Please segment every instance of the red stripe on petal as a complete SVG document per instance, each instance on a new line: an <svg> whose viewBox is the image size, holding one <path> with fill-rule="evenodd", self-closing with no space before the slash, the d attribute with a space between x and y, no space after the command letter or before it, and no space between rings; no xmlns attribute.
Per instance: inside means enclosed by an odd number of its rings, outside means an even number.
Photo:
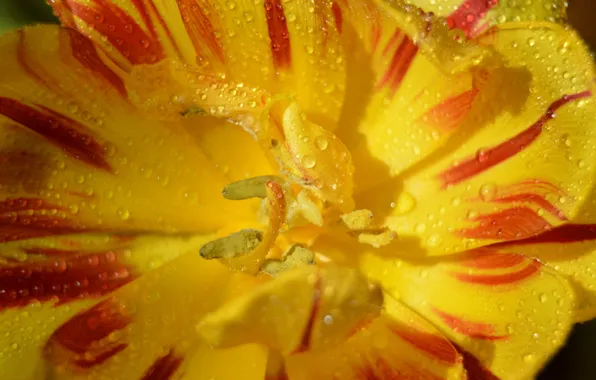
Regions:
<svg viewBox="0 0 596 380"><path fill-rule="evenodd" d="M498 243L493 246L500 247L510 245L544 244L551 243L570 243L594 240L596 240L596 224L567 224L552 229L536 236L512 242L508 242Z"/></svg>
<svg viewBox="0 0 596 380"><path fill-rule="evenodd" d="M34 301L55 301L57 305L84 298L95 298L109 293L133 280L135 276L132 268L122 260L123 251L107 251L67 257L50 260L23 263L15 265L5 265L0 267L0 309L22 307Z"/></svg>
<svg viewBox="0 0 596 380"><path fill-rule="evenodd" d="M26 105L16 100L4 97L0 97L0 113L34 132L42 136L53 144L59 147L72 157L87 164L99 169L111 172L112 170L104 156L104 148L92 137L84 126L77 122L48 108L42 106L38 106L39 110Z"/></svg>
<svg viewBox="0 0 596 380"><path fill-rule="evenodd" d="M472 37L477 28L478 23L485 17L486 13L498 4L498 0L466 0L452 13L447 18L450 28L457 28L465 31L467 36Z"/></svg>
<svg viewBox="0 0 596 380"><path fill-rule="evenodd" d="M343 30L343 16L341 8L335 0L332 4L331 9L334 19L337 31L341 34Z"/></svg>
<svg viewBox="0 0 596 380"><path fill-rule="evenodd" d="M460 334L465 335L474 339L487 340L498 340L507 338L507 335L496 335L494 325L487 323L469 321L464 319L447 313L435 308L433 310L441 319L445 323L456 332Z"/></svg>
<svg viewBox="0 0 596 380"><path fill-rule="evenodd" d="M127 344L123 342L123 337L115 338L117 332L124 330L131 322L130 318L123 313L123 309L114 299L107 299L90 309L73 317L55 331L46 344L45 351L46 357L56 364L68 363L81 368L91 368L104 362L126 348Z"/></svg>
<svg viewBox="0 0 596 380"><path fill-rule="evenodd" d="M24 239L77 232L86 227L75 223L71 220L58 214L64 211L64 208L45 201L40 199L30 198L16 198L0 201L0 242L5 242Z"/></svg>
<svg viewBox="0 0 596 380"><path fill-rule="evenodd" d="M141 380L166 380L171 379L174 374L178 369L182 363L184 359L182 356L176 356L171 349L168 354L164 356L157 359L154 363L147 371L144 375Z"/></svg>
<svg viewBox="0 0 596 380"><path fill-rule="evenodd" d="M540 264L536 262L533 262L524 268L514 272L494 275L484 274L453 273L450 274L462 282L480 285L494 286L503 285L510 285L524 280L533 276L539 272Z"/></svg>
<svg viewBox="0 0 596 380"><path fill-rule="evenodd" d="M432 108L421 117L421 121L439 130L450 132L456 129L461 123L471 108L474 101L479 91L475 88L449 98Z"/></svg>
<svg viewBox="0 0 596 380"><path fill-rule="evenodd" d="M491 200L491 202L498 203L534 203L554 216L562 221L566 221L567 219L562 211L560 210L542 196L537 194L525 193L502 197Z"/></svg>
<svg viewBox="0 0 596 380"><path fill-rule="evenodd" d="M467 267L479 269L497 269L510 268L519 265L525 261L526 257L516 254L494 253L490 250L486 248L480 248L466 254L465 259L458 262L458 264Z"/></svg>
<svg viewBox="0 0 596 380"><path fill-rule="evenodd" d="M481 361L472 354L461 347L455 344L454 345L455 347L462 356L463 358L463 364L467 374L468 380L501 380L496 376L480 362Z"/></svg>
<svg viewBox="0 0 596 380"><path fill-rule="evenodd" d="M314 288L312 305L311 308L311 312L304 330L302 339L298 347L294 351L294 353L299 353L308 351L310 349L313 331L318 315L321 305L321 298L322 284L321 279L318 273Z"/></svg>
<svg viewBox="0 0 596 380"><path fill-rule="evenodd" d="M195 0L177 0L178 7L187 32L197 53L197 59L200 59L204 49L207 48L221 63L225 62L225 54L222 46L216 35L216 30L214 26L214 21L211 17L217 14L215 10L208 8L208 4L204 1L200 7Z"/></svg>
<svg viewBox="0 0 596 380"><path fill-rule="evenodd" d="M551 104L546 113L542 116L531 126L517 135L502 143L494 147L480 151L476 156L464 160L460 163L439 174L438 177L442 182L442 187L445 188L448 186L457 184L481 173L506 160L517 154L529 146L541 134L543 125L554 117L557 109L570 102L591 96L591 91L587 91L576 94L567 95L556 101Z"/></svg>
<svg viewBox="0 0 596 380"><path fill-rule="evenodd" d="M460 230L458 235L465 238L482 239L505 240L523 239L540 234L552 228L551 224L543 218L535 211L527 207L521 206L503 210L493 213L476 217L471 220L479 222L477 226L472 228L465 228Z"/></svg>
<svg viewBox="0 0 596 380"><path fill-rule="evenodd" d="M393 56L387 70L377 85L377 90L387 86L392 96L397 91L406 75L418 51L418 48L412 40L407 36L405 36Z"/></svg>
<svg viewBox="0 0 596 380"><path fill-rule="evenodd" d="M390 327L391 331L418 349L428 354L435 359L450 364L456 364L460 359L456 350L446 338L420 331L412 329Z"/></svg>
<svg viewBox="0 0 596 380"><path fill-rule="evenodd" d="M124 83L121 78L102 61L92 41L75 30L71 29L66 29L67 33L69 34L73 56L84 66L101 77L125 98L127 97L127 92Z"/></svg>
<svg viewBox="0 0 596 380"><path fill-rule="evenodd" d="M265 0L264 5L270 40L273 63L276 69L286 69L290 68L292 59L291 54L291 50L290 37L284 10L280 0Z"/></svg>
<svg viewBox="0 0 596 380"><path fill-rule="evenodd" d="M165 54L159 40L146 32L137 24L133 18L111 2L103 0L90 0L90 7L73 0L63 0L63 4L71 13L85 22L98 32L107 38L110 44L117 50L133 65L154 63L164 58Z"/></svg>

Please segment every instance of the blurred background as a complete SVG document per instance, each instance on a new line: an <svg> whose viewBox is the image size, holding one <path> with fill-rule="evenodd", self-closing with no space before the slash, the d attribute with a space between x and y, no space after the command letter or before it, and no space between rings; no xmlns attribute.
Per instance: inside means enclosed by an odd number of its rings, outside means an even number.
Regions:
<svg viewBox="0 0 596 380"><path fill-rule="evenodd" d="M576 326L566 345L543 371L537 380L596 380L596 320L591 322ZM27 24L57 22L50 9L43 0L0 0L0 34ZM596 51L596 0L569 0L569 21L582 35L594 51Z"/></svg>

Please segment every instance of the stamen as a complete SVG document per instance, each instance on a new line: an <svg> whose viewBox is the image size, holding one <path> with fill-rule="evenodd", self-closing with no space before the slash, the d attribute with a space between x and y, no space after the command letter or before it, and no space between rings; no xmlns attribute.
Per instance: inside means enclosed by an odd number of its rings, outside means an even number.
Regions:
<svg viewBox="0 0 596 380"><path fill-rule="evenodd" d="M361 230L366 229L370 227L372 223L373 214L370 210L364 209L360 209L346 214L342 214L340 217L344 224L351 230Z"/></svg>
<svg viewBox="0 0 596 380"><path fill-rule="evenodd" d="M255 249L261 242L263 237L261 232L256 230L243 230L207 243L200 248L200 255L206 259L230 259L240 255L249 253Z"/></svg>
<svg viewBox="0 0 596 380"><path fill-rule="evenodd" d="M266 185L267 198L269 202L269 218L267 228L264 233L260 244L251 252L246 255L224 260L229 267L236 270L256 274L264 263L267 255L274 243L285 220L285 216L286 204L283 190L280 184L274 181L268 181Z"/></svg>
<svg viewBox="0 0 596 380"><path fill-rule="evenodd" d="M376 248L380 248L380 247L388 245L396 239L398 235L393 231L387 230L383 230L385 231L374 233L367 233L365 232L358 234L358 241L364 244L368 244Z"/></svg>
<svg viewBox="0 0 596 380"><path fill-rule="evenodd" d="M267 260L261 270L266 273L274 277L283 272L308 265L314 264L314 253L306 248L299 245L294 245L284 254L282 260Z"/></svg>
<svg viewBox="0 0 596 380"><path fill-rule="evenodd" d="M283 179L276 176L261 176L247 179L234 182L226 186L222 192L223 197L230 200L242 200L252 198L267 198L267 183L271 182L284 183Z"/></svg>

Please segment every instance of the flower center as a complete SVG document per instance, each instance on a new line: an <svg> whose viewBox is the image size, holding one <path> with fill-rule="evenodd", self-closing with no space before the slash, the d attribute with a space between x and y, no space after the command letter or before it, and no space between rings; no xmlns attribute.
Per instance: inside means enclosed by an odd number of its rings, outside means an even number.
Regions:
<svg viewBox="0 0 596 380"><path fill-rule="evenodd" d="M254 274L262 272L275 276L282 271L314 263L317 255L324 259L324 254L313 252L293 239L290 232L300 231L311 241L319 235L338 231L356 236L361 243L367 243L376 247L387 244L396 237L395 233L382 229L371 228L373 216L369 210L354 210L355 206L352 196L353 188L353 167L350 154L345 146L335 135L309 120L292 99L281 97L271 101L262 114L259 121L249 120L240 124L253 135L269 155L272 162L283 176L262 176L231 183L223 191L223 196L230 200L242 200L252 198L262 198L261 211L266 227L264 232L250 229L239 231L206 244L201 250L202 256L209 259L221 259L232 269ZM281 257L271 257L270 253L280 234L285 236Z"/></svg>

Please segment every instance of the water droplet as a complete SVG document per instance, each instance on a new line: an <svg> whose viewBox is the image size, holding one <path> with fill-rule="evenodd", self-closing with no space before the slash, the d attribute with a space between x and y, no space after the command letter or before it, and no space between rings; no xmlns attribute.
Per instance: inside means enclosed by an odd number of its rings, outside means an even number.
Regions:
<svg viewBox="0 0 596 380"><path fill-rule="evenodd" d="M416 233L421 234L425 232L426 230L426 225L422 223L415 225L415 229Z"/></svg>
<svg viewBox="0 0 596 380"><path fill-rule="evenodd" d="M536 44L536 40L533 38L528 38L527 42L528 46L532 47Z"/></svg>
<svg viewBox="0 0 596 380"><path fill-rule="evenodd" d="M124 208L121 208L117 210L118 216L119 216L121 220L128 220L130 217L130 212L129 210Z"/></svg>
<svg viewBox="0 0 596 380"><path fill-rule="evenodd" d="M497 186L493 183L486 183L481 186L479 190L479 194L480 198L484 201L488 201L493 200L497 192Z"/></svg>
<svg viewBox="0 0 596 380"><path fill-rule="evenodd" d="M541 293L539 296L539 300L541 303L545 303L548 299L547 295L545 293Z"/></svg>
<svg viewBox="0 0 596 380"><path fill-rule="evenodd" d="M334 320L333 316L328 314L329 315L325 315L323 319L324 324L329 325L333 324Z"/></svg>
<svg viewBox="0 0 596 380"><path fill-rule="evenodd" d="M532 354L529 353L524 355L523 356L522 358L524 362L529 363L533 362L535 358L536 357Z"/></svg>
<svg viewBox="0 0 596 380"><path fill-rule="evenodd" d="M416 204L416 200L413 196L413 195L407 192L401 192L397 200L396 207L396 212L399 214L403 214L407 213L411 211L415 208Z"/></svg>
<svg viewBox="0 0 596 380"><path fill-rule="evenodd" d="M426 243L428 247L435 247L439 246L442 242L442 238L440 234L433 234L427 239Z"/></svg>
<svg viewBox="0 0 596 380"><path fill-rule="evenodd" d="M302 159L302 163L305 168L313 168L316 164L316 158L313 156L309 155L305 155Z"/></svg>
<svg viewBox="0 0 596 380"><path fill-rule="evenodd" d="M322 151L324 151L327 149L328 145L328 141L326 137L324 136L319 136L315 138L315 143L318 148Z"/></svg>

